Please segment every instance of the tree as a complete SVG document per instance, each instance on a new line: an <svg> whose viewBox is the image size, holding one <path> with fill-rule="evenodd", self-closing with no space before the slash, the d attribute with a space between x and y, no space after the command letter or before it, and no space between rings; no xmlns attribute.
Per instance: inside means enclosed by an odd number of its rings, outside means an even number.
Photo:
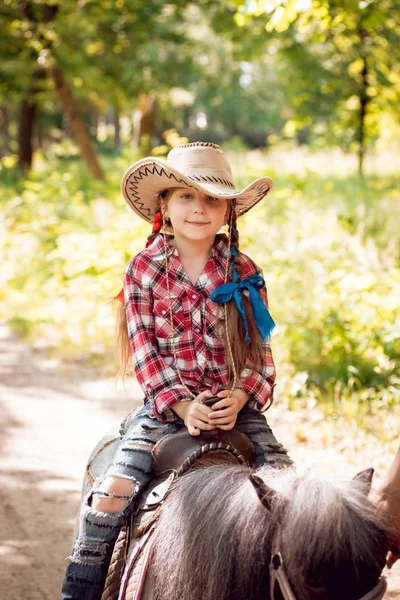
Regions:
<svg viewBox="0 0 400 600"><path fill-rule="evenodd" d="M184 29L179 30L178 25L183 23L182 11L189 1L183 0L167 5L160 0L145 1L129 0L87 2L77 3L73 0L48 4L42 0L21 0L17 2L6 0L0 10L0 23L6 37L0 45L0 56L9 60L1 69L7 76L3 93L15 93L24 104L23 97L31 120L29 128L23 127L25 145L31 147L33 124L36 113L36 90L31 81L37 69L45 70L48 76L45 87L48 94L56 91L82 155L95 177L102 177L93 146L79 110L79 97L84 97L106 109L109 105L121 107L127 104L141 92L148 93L157 82L152 73L154 64L160 75L163 51L160 60L150 52L152 64L148 67L148 57L143 54L143 50L151 48L152 43L159 46L180 43L184 40ZM11 74L15 67L23 77L16 84ZM21 152L20 161L29 166L31 150L26 153L28 159L24 159ZM164 69L163 81L171 80L171 73Z"/></svg>
<svg viewBox="0 0 400 600"><path fill-rule="evenodd" d="M325 119L326 127L319 130L326 135L329 129L331 139L358 151L360 173L362 171L366 145L379 135L379 119L384 111L396 112L400 97L400 5L392 0L365 0L361 2L354 0L339 3L334 0L311 0L307 3L300 3L293 0L268 2L266 11L263 2L245 3L236 0L238 23L244 24L256 14L258 19L264 14L267 32L275 32L278 36L282 54L287 60L287 71L293 75L291 87L300 100L292 107L299 126L306 122L310 125L321 124L321 117ZM310 88L304 90L304 79L310 83ZM321 110L318 103L324 98ZM325 113L329 105L330 117Z"/></svg>

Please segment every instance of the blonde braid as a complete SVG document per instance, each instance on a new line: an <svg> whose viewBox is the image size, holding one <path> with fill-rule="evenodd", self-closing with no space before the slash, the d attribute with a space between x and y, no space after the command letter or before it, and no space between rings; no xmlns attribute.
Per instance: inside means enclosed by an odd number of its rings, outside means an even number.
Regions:
<svg viewBox="0 0 400 600"><path fill-rule="evenodd" d="M229 225L230 230L231 246L235 247L236 253L233 257L232 255L229 263L230 271L230 276L233 281L233 269L235 269L237 272L239 280L241 279L242 275L242 270L240 261L239 238L239 232L237 228L237 215L235 210L232 210L232 214L231 219ZM233 267L231 263L233 261L236 265Z"/></svg>
<svg viewBox="0 0 400 600"><path fill-rule="evenodd" d="M235 389L238 377L236 366L236 362L233 355L231 339L229 330L228 307L227 303L223 304L224 324L224 329L225 345L228 352L228 366L230 375L233 375L233 381L231 387L231 392ZM231 213L229 219L229 223L228 230L229 228L228 241L228 255L225 268L224 283L228 282L228 274L231 273L231 257L232 235L232 221L236 216L234 205L232 203Z"/></svg>
<svg viewBox="0 0 400 600"><path fill-rule="evenodd" d="M224 338L228 361L228 365L230 377L234 380L234 387L240 384L240 375L247 365L247 361L250 357L254 366L261 363L263 359L263 350L261 337L257 327L254 321L254 317L249 298L244 294L242 298L250 335L252 342L250 348L245 341L245 331L243 321L233 299L223 305L224 315ZM234 271L236 271L238 281L242 280L242 267L240 259L239 238L239 233L236 227L237 217L234 205L233 204L228 223L228 258L225 270L225 281L235 281ZM231 248L235 248L236 252L231 255Z"/></svg>

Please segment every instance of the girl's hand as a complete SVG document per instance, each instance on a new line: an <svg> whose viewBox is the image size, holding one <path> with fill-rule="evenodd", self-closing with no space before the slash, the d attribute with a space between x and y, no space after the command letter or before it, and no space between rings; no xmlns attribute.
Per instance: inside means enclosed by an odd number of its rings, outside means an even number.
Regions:
<svg viewBox="0 0 400 600"><path fill-rule="evenodd" d="M237 420L237 415L247 401L248 397L244 391L236 389L232 392L229 390L223 390L216 395L222 399L210 408L208 414L209 422L216 426L222 430L232 430Z"/></svg>
<svg viewBox="0 0 400 600"><path fill-rule="evenodd" d="M200 393L193 401L189 402L183 419L190 435L194 436L198 436L201 430L208 431L215 429L216 425L210 423L208 416L210 408L200 402L205 399L214 396L208 389L207 391Z"/></svg>

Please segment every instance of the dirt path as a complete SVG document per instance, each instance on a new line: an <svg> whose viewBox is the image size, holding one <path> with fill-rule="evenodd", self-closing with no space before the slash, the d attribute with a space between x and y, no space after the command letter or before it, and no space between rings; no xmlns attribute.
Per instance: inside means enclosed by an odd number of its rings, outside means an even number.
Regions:
<svg viewBox="0 0 400 600"><path fill-rule="evenodd" d="M79 502L81 481L86 459L94 445L104 432L117 426L122 417L132 409L141 398L140 390L135 383L123 390L116 387L113 379L101 379L101 375L83 369L73 368L43 359L9 334L6 328L0 328L0 597L4 600L57 600L66 564L65 557L69 554L75 517ZM302 463L318 463L323 465L324 470L353 475L356 470L368 466L381 466L379 448L370 448L368 457L357 454L357 460L350 461L347 454L334 449L322 449L311 428L299 444L299 427L305 429L306 415L286 414L276 405L269 419L279 439L290 448L294 459ZM396 565L389 577L389 591L384 598L400 599L400 565Z"/></svg>

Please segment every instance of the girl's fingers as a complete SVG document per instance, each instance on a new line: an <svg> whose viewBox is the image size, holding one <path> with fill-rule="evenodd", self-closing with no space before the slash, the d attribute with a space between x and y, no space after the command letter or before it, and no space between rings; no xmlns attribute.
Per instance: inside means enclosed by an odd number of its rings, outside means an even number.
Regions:
<svg viewBox="0 0 400 600"><path fill-rule="evenodd" d="M224 398L229 396L231 392L228 390L223 390L216 394L217 397Z"/></svg>
<svg viewBox="0 0 400 600"><path fill-rule="evenodd" d="M191 436L196 436L200 435L200 429L197 428L193 426L189 425L188 427L188 431Z"/></svg>
<svg viewBox="0 0 400 600"><path fill-rule="evenodd" d="M205 391L200 393L196 398L195 401L198 403L200 403L204 400L213 396L212 392L209 390L205 390Z"/></svg>
<svg viewBox="0 0 400 600"><path fill-rule="evenodd" d="M226 425L218 425L218 428L225 431L228 431L234 428L235 422L231 422L230 424Z"/></svg>
<svg viewBox="0 0 400 600"><path fill-rule="evenodd" d="M216 419L223 418L237 414L234 408L232 407L226 407L228 408L218 410L218 411L213 412L209 412L207 416L214 423Z"/></svg>
<svg viewBox="0 0 400 600"><path fill-rule="evenodd" d="M232 398L232 402L230 397L226 397L213 405L211 408L211 410L215 411L232 405L234 401Z"/></svg>
<svg viewBox="0 0 400 600"><path fill-rule="evenodd" d="M190 426L193 426L201 430L205 430L208 431L216 428L215 427L215 426L208 423L209 422L204 422L194 417L194 418L191 419Z"/></svg>
<svg viewBox="0 0 400 600"><path fill-rule="evenodd" d="M214 419L213 421L213 425L215 425L219 427L221 425L228 425L233 422L233 426L236 421L236 419L234 419L233 421L232 416L225 416L227 417L222 417L218 419Z"/></svg>
<svg viewBox="0 0 400 600"><path fill-rule="evenodd" d="M193 414L207 422L208 420L208 415L210 411L210 407L200 404L196 404L194 408L194 412Z"/></svg>

